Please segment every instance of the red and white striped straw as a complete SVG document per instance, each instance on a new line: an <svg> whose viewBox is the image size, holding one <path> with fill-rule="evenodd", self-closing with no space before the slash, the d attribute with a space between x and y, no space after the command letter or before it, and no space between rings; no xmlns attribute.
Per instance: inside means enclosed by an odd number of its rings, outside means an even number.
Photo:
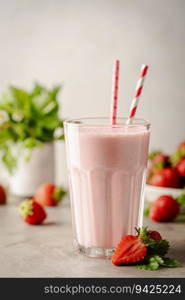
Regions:
<svg viewBox="0 0 185 300"><path fill-rule="evenodd" d="M111 109L111 123L112 125L116 124L117 114L117 104L118 96L119 78L119 68L120 62L119 60L115 60L113 67L113 71L112 86L112 92Z"/></svg>
<svg viewBox="0 0 185 300"><path fill-rule="evenodd" d="M147 73L148 67L147 65L142 65L139 77L133 99L131 105L129 115L126 123L128 124L132 123L132 121L135 116L139 101L140 97L140 96L142 92L143 87L145 78Z"/></svg>

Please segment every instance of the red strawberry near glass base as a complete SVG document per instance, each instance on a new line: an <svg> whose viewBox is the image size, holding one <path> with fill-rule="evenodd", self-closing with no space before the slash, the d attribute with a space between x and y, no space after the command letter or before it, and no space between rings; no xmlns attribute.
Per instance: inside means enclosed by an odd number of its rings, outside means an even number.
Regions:
<svg viewBox="0 0 185 300"><path fill-rule="evenodd" d="M3 204L7 203L6 202L6 197L7 199L6 194L6 193L4 188L1 184L0 187L0 205Z"/></svg>
<svg viewBox="0 0 185 300"><path fill-rule="evenodd" d="M115 265L124 265L131 264L137 262L142 261L146 255L147 251L147 249L145 245L139 236L127 235L123 237L117 247L112 257L112 263Z"/></svg>
<svg viewBox="0 0 185 300"><path fill-rule="evenodd" d="M165 254L168 248L168 243L164 240L162 240L160 233L156 231L150 230L149 231L147 227L143 228L136 229L137 233L137 235L126 235L121 239L116 248L112 256L112 263L117 266L124 265L128 265L138 263L144 263L145 258L150 254L150 255L155 254L155 249L152 248L152 252L150 248L148 247L152 244L154 246L159 245L160 242L161 244L161 254Z"/></svg>
<svg viewBox="0 0 185 300"><path fill-rule="evenodd" d="M125 235L121 240L117 246L112 256L112 263L117 266L126 265L126 266L130 265L134 265L138 268L142 270L148 270L155 271L161 268L170 267L170 268L179 266L179 261L173 258L165 257L169 249L169 242L161 237L160 233L156 231L150 230L146 227L136 229L137 233L135 236L131 235Z"/></svg>
<svg viewBox="0 0 185 300"><path fill-rule="evenodd" d="M39 203L44 206L55 206L59 204L63 197L66 193L63 188L57 186L51 183L44 183L38 188L35 194L34 199Z"/></svg>
<svg viewBox="0 0 185 300"><path fill-rule="evenodd" d="M32 199L28 199L21 203L20 208L20 214L26 223L33 225L37 225L42 223L45 219L47 215L43 207L38 203Z"/></svg>
<svg viewBox="0 0 185 300"><path fill-rule="evenodd" d="M175 219L179 213L180 211L180 206L176 200L171 196L169 195L163 195L156 199L155 201L152 205L150 209L149 216L153 221L160 222L171 221Z"/></svg>

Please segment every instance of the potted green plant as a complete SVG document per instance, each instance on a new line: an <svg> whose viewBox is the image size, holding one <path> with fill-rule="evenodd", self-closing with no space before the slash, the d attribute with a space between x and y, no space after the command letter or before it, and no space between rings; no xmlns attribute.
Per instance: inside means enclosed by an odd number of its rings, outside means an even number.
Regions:
<svg viewBox="0 0 185 300"><path fill-rule="evenodd" d="M59 116L59 104L57 98L60 90L59 86L49 89L48 89L37 83L36 83L31 91L24 90L14 86L10 86L0 97L0 153L2 161L10 173L10 189L12 193L21 196L32 196L39 185L44 182L50 181L54 181L55 170L54 163L54 140L63 139L63 123Z"/></svg>

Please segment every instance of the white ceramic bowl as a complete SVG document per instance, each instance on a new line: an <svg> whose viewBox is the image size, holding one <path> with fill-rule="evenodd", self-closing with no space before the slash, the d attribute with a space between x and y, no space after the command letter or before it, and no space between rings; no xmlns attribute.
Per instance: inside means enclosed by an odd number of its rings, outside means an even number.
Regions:
<svg viewBox="0 0 185 300"><path fill-rule="evenodd" d="M146 184L145 191L145 200L149 202L151 202L155 201L155 199L162 195L172 195L172 196L176 197L182 194L183 193L185 193L185 189L170 188L162 187L158 187Z"/></svg>

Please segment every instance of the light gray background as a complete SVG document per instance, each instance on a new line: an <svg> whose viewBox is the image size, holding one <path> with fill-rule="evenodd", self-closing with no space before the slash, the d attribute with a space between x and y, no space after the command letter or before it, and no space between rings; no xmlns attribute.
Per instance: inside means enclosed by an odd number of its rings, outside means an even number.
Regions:
<svg viewBox="0 0 185 300"><path fill-rule="evenodd" d="M184 96L185 82L184 52L185 38L185 0L70 0L0 0L0 92L10 83L30 87L33 80L38 80L45 84L51 85L57 83L63 83L64 87L61 95L62 117L95 116L109 116L111 85L112 62L116 58L121 59L121 75L119 99L119 116L127 115L141 64L146 62L150 67L137 116L149 119L152 125L151 148L161 148L167 151L172 151L177 143L184 138L185 102ZM62 145L58 145L57 149L58 155L57 159L58 163L57 181L65 182L65 167L64 150Z"/></svg>

